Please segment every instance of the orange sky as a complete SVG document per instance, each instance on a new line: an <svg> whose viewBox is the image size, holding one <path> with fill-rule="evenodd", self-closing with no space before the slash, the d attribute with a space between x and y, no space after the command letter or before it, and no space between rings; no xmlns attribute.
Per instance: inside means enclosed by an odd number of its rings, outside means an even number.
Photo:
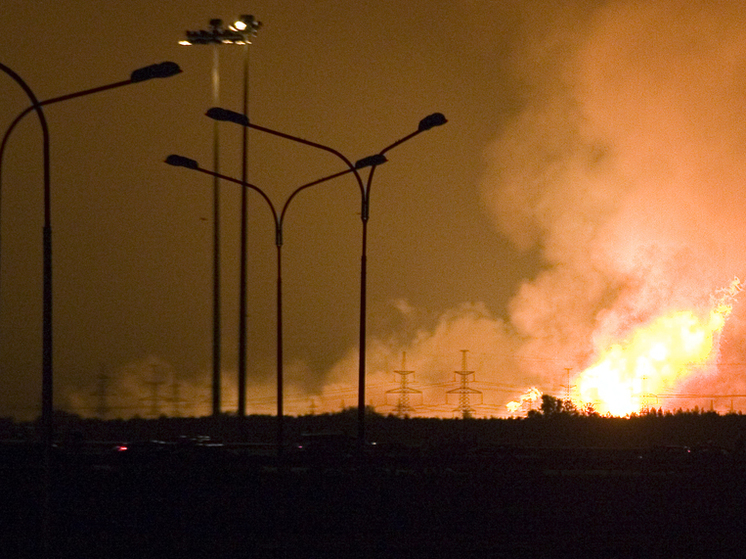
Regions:
<svg viewBox="0 0 746 559"><path fill-rule="evenodd" d="M403 351L422 385L439 385L430 398L444 409L465 349L492 411L534 385L549 393L562 393L566 366L577 372L594 362L600 340L611 340L663 312L698 305L744 270L739 228L744 219L741 109L746 15L730 2L713 2L702 8L683 1L623 2L440 2L434 5L382 2L241 3L116 4L86 0L47 5L10 0L1 23L0 61L22 75L41 100L125 79L133 69L164 60L177 61L184 74L46 107L51 134L54 271L54 360L57 404L93 413L101 372L109 378L110 405L148 413L149 383L177 384L195 411L208 400L211 359L212 182L206 177L162 164L166 154L178 153L211 165L212 125L203 115L210 104L211 48L178 46L185 30L205 28L214 16L228 20L248 10L264 23L251 49L249 111L253 122L335 147L354 161L413 131L421 117L439 110L450 122L399 147L376 173L371 198L368 253L368 366L371 384L392 389ZM356 380L360 249L360 202L354 181L341 179L300 196L288 213L283 252L285 354L288 389L300 403L328 394L336 407ZM38 412L41 371L41 158L39 126L29 117L14 133L4 160L0 229L0 416L32 417ZM251 200L249 314L250 401L273 392L275 366L274 237L265 207ZM251 131L249 146L249 178L280 203L295 186L341 169L333 157ZM222 193L223 359L226 410L235 409L239 188L225 183ZM743 329L737 304L723 339L724 372L707 383L722 393L739 392ZM220 49L222 106L240 111L242 54L239 48ZM227 124L221 127L222 172L240 177L240 131ZM0 88L4 101L0 129L4 129L28 102L9 78Z"/></svg>

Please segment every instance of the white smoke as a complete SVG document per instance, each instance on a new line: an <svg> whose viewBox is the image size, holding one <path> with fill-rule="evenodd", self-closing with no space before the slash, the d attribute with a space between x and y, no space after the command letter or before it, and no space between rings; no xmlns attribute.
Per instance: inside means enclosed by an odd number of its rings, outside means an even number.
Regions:
<svg viewBox="0 0 746 559"><path fill-rule="evenodd" d="M584 26L548 36L544 42L533 45L521 62L532 89L525 106L488 149L489 168L481 190L499 228L520 248L540 247L547 266L537 277L521 286L511 305L511 322L525 342L520 350L524 355L565 358L569 366L584 367L595 352L650 318L678 308L701 308L716 289L725 286L734 275L743 274L745 253L739 235L746 213L743 196L745 130L741 123L746 103L743 93L746 79L746 12L736 2L695 3L673 0L611 2L595 11ZM547 51L555 52L554 64L547 73Z"/></svg>

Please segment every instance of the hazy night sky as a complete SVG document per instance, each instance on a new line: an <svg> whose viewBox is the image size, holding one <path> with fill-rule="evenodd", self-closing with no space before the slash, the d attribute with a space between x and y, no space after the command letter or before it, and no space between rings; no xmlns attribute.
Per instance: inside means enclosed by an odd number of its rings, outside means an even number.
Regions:
<svg viewBox="0 0 746 559"><path fill-rule="evenodd" d="M600 342L663 310L697 305L743 269L744 95L746 76L746 8L728 1L696 6L685 0L625 2L561 1L305 2L129 3L94 1L23 2L9 0L0 23L0 61L21 75L41 100L127 79L133 69L166 60L178 62L184 73L45 107L51 133L55 403L63 409L94 415L100 374L106 374L109 415L149 414L149 381L160 381L160 411L173 412L171 385L178 384L181 414L208 414L212 342L212 180L205 175L163 164L168 153L182 154L211 167L213 123L203 114L211 105L212 46L178 46L186 30L206 29L210 19L252 14L264 24L250 49L249 111L252 122L334 147L355 161L414 131L421 117L438 110L450 121L393 150L373 180L368 246L369 401L380 411L391 411L394 376L404 353L423 395L422 413L450 415L457 401L446 397L465 348L483 398L478 415L505 415L504 405L531 385L556 394L565 380L565 367L588 367ZM288 413L307 413L313 400L318 412L356 404L361 197L351 176L303 192L287 211L283 254L285 358ZM32 113L13 133L3 162L0 299L0 416L33 417L38 413L41 387L41 329L42 165L40 124ZM275 246L270 214L258 196L250 195L249 412L273 413L275 364ZM343 169L334 156L250 130L249 178L280 206L295 186ZM222 183L224 410L235 410L240 187ZM222 107L242 110L242 47L220 46ZM221 171L240 178L241 128L221 124ZM7 76L1 86L3 131L29 101ZM709 381L709 390L746 392L741 368L730 366ZM725 344L728 364L745 361L737 308Z"/></svg>

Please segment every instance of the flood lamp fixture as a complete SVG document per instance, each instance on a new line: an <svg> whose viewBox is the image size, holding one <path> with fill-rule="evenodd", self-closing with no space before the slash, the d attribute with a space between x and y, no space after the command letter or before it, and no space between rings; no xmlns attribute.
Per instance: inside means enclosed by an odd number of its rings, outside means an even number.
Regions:
<svg viewBox="0 0 746 559"><path fill-rule="evenodd" d="M210 20L210 27L208 30L186 31L186 39L179 41L179 44L187 46L192 45L217 44L237 44L242 45L251 44L251 38L256 36L258 30L262 24L251 15L243 15L235 22L225 28L221 19L214 19Z"/></svg>

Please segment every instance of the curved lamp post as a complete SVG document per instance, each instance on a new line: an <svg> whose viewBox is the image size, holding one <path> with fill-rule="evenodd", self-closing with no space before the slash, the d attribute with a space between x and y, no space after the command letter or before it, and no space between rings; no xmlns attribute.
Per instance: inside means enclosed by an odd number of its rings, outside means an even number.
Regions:
<svg viewBox="0 0 746 559"><path fill-rule="evenodd" d="M34 93L18 74L0 62L0 69L18 83L23 89L31 101L33 109L37 112L43 135L44 193L43 266L43 326L42 401L42 428L44 464L42 520L41 533L41 545L45 552L50 551L51 508L51 457L53 438L52 407L52 361L51 294L51 230L49 217L50 197L49 132L46 118Z"/></svg>
<svg viewBox="0 0 746 559"><path fill-rule="evenodd" d="M178 43L182 45L213 45L212 85L213 89L213 101L217 104L219 100L219 65L218 46L223 44L242 45L244 49L243 74L243 102L244 114L248 115L248 93L249 47L251 40L257 33L262 24L251 15L243 15L226 29L221 19L210 19L210 30L186 31L186 38ZM213 369L212 386L212 416L218 416L221 412L221 315L220 234L220 191L219 178L213 175L213 348L212 365ZM219 173L219 139L218 122L214 122L213 131L213 172ZM243 177L246 181L248 138L244 132L242 168ZM245 236L246 206L244 201L245 189L242 190L242 241L245 245Z"/></svg>
<svg viewBox="0 0 746 559"><path fill-rule="evenodd" d="M355 171L361 168L383 163L387 160L384 155L375 155L362 159L349 169L321 178L297 187L288 197L279 213L266 193L262 189L252 184L199 167L198 161L178 155L170 155L164 160L167 164L198 171L242 186L246 189L251 189L260 194L267 204L273 216L275 228L275 239L277 259L276 293L277 361L277 446L278 456L281 455L284 442L283 377L282 283L282 261L283 227L285 215L291 201L302 191L308 188Z"/></svg>
<svg viewBox="0 0 746 559"><path fill-rule="evenodd" d="M219 107L213 107L207 111L206 115L215 120L232 122L247 128L251 128L331 153L343 161L355 175L361 194L362 245L360 289L359 363L358 394L358 450L362 451L365 440L365 385L366 363L366 328L367 298L367 225L369 218L369 204L373 173L378 163L374 162L362 166L371 166L367 181L365 185L358 172L360 161L354 166L347 157L337 150L327 146L285 133L251 123L245 115ZM446 123L448 119L441 113L434 113L425 117L418 123L418 129L381 150L377 155L383 155L387 152L421 133Z"/></svg>
<svg viewBox="0 0 746 559"><path fill-rule="evenodd" d="M175 62L163 62L134 70L128 79L111 84L45 100L39 102L25 83L23 86L33 103L17 116L6 131L0 144L0 190L1 182L2 161L7 143L11 133L19 122L31 111L36 111L42 124L44 148L44 231L43 262L43 374L42 405L42 423L45 440L51 441L52 433L52 342L52 266L51 243L51 195L50 180L49 135L47 124L41 106L64 101L151 79L169 77L182 72ZM0 63L0 69L21 80L8 68Z"/></svg>
<svg viewBox="0 0 746 559"><path fill-rule="evenodd" d="M177 64L169 61L132 71L129 80L40 102L30 88L18 74L0 62L0 70L16 81L26 93L32 104L17 116L6 131L0 146L0 169L2 169L2 158L8 137L17 124L27 114L33 110L37 113L43 133L44 211L43 240L43 278L42 345L42 401L41 418L44 453L44 501L41 538L43 549L48 550L51 543L50 539L51 505L50 501L51 481L51 453L54 433L53 420L52 303L52 242L51 217L50 143L48 125L41 106L153 78L168 77L181 72Z"/></svg>
<svg viewBox="0 0 746 559"><path fill-rule="evenodd" d="M0 147L0 186L1 180L2 163L7 142L12 132L18 123L30 112L39 107L109 90L127 85L144 81L156 78L165 78L178 74L181 70L177 64L172 62L163 62L135 70L131 74L129 79L110 84L36 102L17 115L14 120L5 131Z"/></svg>

